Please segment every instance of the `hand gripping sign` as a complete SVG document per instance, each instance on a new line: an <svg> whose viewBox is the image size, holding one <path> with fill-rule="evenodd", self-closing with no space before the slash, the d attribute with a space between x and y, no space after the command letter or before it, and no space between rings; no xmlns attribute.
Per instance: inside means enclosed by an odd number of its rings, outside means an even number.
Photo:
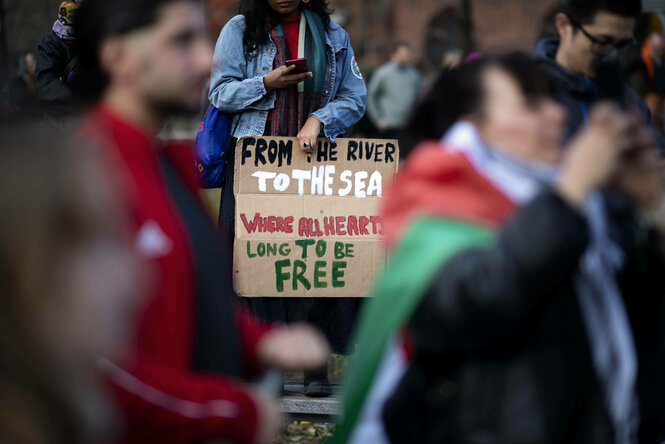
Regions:
<svg viewBox="0 0 665 444"><path fill-rule="evenodd" d="M246 297L367 297L375 274L384 264L385 256L381 240L381 222L378 212L378 203L387 185L396 175L399 159L398 143L394 140L338 139L334 143L321 138L311 155L301 151L295 138L273 137L247 137L238 140L236 148L234 193L236 198L234 257L234 286L237 293Z"/></svg>

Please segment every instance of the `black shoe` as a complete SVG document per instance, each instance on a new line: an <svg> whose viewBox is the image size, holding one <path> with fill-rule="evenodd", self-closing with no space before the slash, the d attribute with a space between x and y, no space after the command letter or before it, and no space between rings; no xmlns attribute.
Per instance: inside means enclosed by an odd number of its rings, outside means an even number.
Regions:
<svg viewBox="0 0 665 444"><path fill-rule="evenodd" d="M303 394L308 397L327 397L332 394L332 390L328 381L323 379L315 379L305 383Z"/></svg>

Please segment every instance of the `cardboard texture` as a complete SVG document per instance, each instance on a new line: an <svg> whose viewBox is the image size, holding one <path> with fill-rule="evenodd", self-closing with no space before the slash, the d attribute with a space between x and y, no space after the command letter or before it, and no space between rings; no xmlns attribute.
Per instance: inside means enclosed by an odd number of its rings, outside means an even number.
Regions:
<svg viewBox="0 0 665 444"><path fill-rule="evenodd" d="M376 272L385 264L385 253L381 239L381 225L378 213L379 199L398 170L399 149L397 140L354 139L337 139L335 143L320 138L314 151L311 155L300 151L296 138L272 137L250 137L239 139L236 146L234 191L236 200L234 255L234 288L239 295L249 297L367 297Z"/></svg>

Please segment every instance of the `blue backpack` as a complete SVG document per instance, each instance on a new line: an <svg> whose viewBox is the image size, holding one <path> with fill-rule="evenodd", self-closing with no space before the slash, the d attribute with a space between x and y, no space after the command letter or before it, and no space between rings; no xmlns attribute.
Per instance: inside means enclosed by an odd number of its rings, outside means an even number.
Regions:
<svg viewBox="0 0 665 444"><path fill-rule="evenodd" d="M229 142L231 138L231 122L232 116L225 112L224 113L210 103L201 122L198 131L195 144L195 150L196 174L203 188L220 188L224 182L227 160L225 154Z"/></svg>

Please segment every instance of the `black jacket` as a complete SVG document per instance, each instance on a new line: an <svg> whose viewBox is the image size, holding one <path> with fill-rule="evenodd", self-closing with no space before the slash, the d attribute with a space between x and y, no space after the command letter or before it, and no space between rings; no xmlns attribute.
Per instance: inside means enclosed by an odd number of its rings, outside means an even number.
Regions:
<svg viewBox="0 0 665 444"><path fill-rule="evenodd" d="M555 58L559 43L558 38L546 38L539 41L533 51L532 56L553 82L555 90L555 98L566 109L568 117L566 127L566 139L570 139L577 130L585 121L584 113L589 111L598 97L596 85L588 78L583 75L570 73L557 63ZM665 138L655 127L648 107L632 88L625 86L624 91L628 101L637 105L645 120L652 128L656 144L661 151L665 151Z"/></svg>
<svg viewBox="0 0 665 444"><path fill-rule="evenodd" d="M491 247L466 251L449 260L437 273L411 322L410 335L415 351L415 359L384 410L384 422L392 443L570 443L612 443L612 427L603 404L600 386L595 374L574 283L578 263L588 243L587 222L553 192L546 192L517 212L513 220L506 225ZM635 303L627 308L630 319L639 322L646 317L653 318L635 336L639 355L643 343L653 364L648 376L660 385L662 377L656 376L658 341L653 337L662 317L648 311L658 307L663 293L648 299L651 304L644 304L635 293L630 293ZM645 290L654 282L654 265L647 260L635 270L627 270L621 282L628 288L641 281ZM649 443L658 432L660 424L658 416L663 401L649 400ZM652 381L648 385L654 391L661 389Z"/></svg>
<svg viewBox="0 0 665 444"><path fill-rule="evenodd" d="M76 110L75 101L70 86L72 78L77 70L78 60L75 54L73 43L64 41L57 37L55 33L51 31L42 38L38 46L36 76L36 87L39 99L43 109L48 114L60 117L73 114Z"/></svg>

